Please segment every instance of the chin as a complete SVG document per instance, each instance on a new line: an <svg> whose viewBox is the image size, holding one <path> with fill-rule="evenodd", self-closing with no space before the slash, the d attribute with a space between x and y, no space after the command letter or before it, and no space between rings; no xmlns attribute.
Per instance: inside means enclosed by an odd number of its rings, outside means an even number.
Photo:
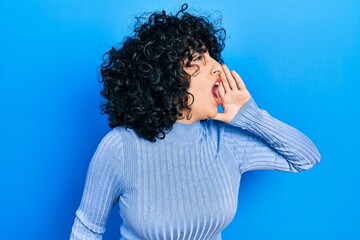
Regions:
<svg viewBox="0 0 360 240"><path fill-rule="evenodd" d="M215 109L210 113L208 118L212 118L216 116L218 113L218 109L217 108Z"/></svg>

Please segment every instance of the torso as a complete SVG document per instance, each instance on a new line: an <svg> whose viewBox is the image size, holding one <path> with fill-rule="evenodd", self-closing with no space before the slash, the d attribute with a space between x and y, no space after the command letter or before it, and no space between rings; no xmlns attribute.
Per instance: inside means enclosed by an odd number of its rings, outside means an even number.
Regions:
<svg viewBox="0 0 360 240"><path fill-rule="evenodd" d="M154 143L139 139L132 131L128 132L124 142L125 174L125 189L119 200L120 208L120 214L123 220L122 234L125 238L153 239L154 234L160 239L220 239L220 233L231 221L236 211L238 191L240 177L232 161L221 156L220 146L218 142L219 136L211 136L199 125L201 129L199 136L183 141L172 141L171 136L166 140L159 140ZM136 147L136 155L134 155L134 147ZM133 229L128 233L127 228Z"/></svg>

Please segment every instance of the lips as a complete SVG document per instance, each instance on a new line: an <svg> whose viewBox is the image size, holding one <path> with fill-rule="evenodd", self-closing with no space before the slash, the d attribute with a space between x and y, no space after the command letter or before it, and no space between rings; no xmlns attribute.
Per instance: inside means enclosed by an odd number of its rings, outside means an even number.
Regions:
<svg viewBox="0 0 360 240"><path fill-rule="evenodd" d="M217 79L212 88L212 90L213 96L217 105L221 105L222 101L222 100L219 93L219 88L221 80L220 78L218 79Z"/></svg>

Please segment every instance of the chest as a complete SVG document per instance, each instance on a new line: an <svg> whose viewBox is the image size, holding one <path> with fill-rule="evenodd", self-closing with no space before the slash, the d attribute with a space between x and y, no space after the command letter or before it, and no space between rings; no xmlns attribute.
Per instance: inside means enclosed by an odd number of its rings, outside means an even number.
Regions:
<svg viewBox="0 0 360 240"><path fill-rule="evenodd" d="M192 239L210 239L218 233L229 224L236 212L238 183L239 179L234 178L229 171L229 167L216 150L205 146L179 145L181 146L161 147L155 150L151 147L139 147L136 156L126 167L127 177L127 189L120 199L120 214L126 224L142 238L151 239L155 236L160 238L175 239L179 238Z"/></svg>

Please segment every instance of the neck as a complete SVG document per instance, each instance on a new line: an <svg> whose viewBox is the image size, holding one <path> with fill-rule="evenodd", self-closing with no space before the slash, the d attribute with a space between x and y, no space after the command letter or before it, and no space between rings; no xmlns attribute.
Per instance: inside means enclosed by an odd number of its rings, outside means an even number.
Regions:
<svg viewBox="0 0 360 240"><path fill-rule="evenodd" d="M164 140L167 141L182 143L192 142L201 137L201 122L199 121L177 121L172 127L172 129L166 136Z"/></svg>
<svg viewBox="0 0 360 240"><path fill-rule="evenodd" d="M184 124L192 124L196 122L193 118L188 119L184 118L182 119L178 119L177 122Z"/></svg>
<svg viewBox="0 0 360 240"><path fill-rule="evenodd" d="M201 120L202 119L197 119L197 118L191 115L190 118L185 117L183 118L179 118L176 122L182 123L185 124L192 124Z"/></svg>
<svg viewBox="0 0 360 240"><path fill-rule="evenodd" d="M183 117L182 118L178 118L177 121L177 122L185 124L192 124L196 122L202 120L200 119L199 119L190 112L186 111L183 111L182 114Z"/></svg>

